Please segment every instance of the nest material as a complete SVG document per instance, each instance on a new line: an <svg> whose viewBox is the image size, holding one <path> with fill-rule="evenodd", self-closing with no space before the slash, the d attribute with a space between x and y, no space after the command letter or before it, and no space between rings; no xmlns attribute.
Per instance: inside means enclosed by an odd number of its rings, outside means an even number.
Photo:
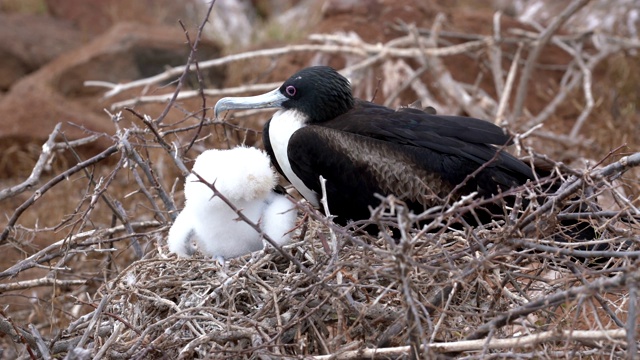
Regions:
<svg viewBox="0 0 640 360"><path fill-rule="evenodd" d="M102 270L107 275L98 290L87 288L90 284L82 279L83 292L72 301L60 302L69 315L78 302L96 307L93 311L68 317L72 323L59 326L64 330L47 342L0 317L0 330L32 348L53 354L84 354L75 358L136 359L179 358L281 358L329 359L428 357L463 354L469 358L492 356L537 357L623 355L639 345L635 337L637 289L640 282L638 240L640 229L636 209L617 191L619 185L604 180L640 163L639 153L580 177L556 178L562 185L551 195L546 182L530 183L489 200L466 196L454 203L430 209L422 214L407 214L401 201L392 196L385 198L369 220L350 224L349 229L339 227L316 211L300 205L306 220L292 237L298 242L280 250L272 248L228 262L226 267L201 257L180 260L165 250L167 227L159 222L131 223L131 233L123 226L86 232L58 241L3 273L9 274L32 267L46 255L60 251L77 255L76 265L87 264L82 272L97 278ZM131 241L135 238L143 245L157 245L143 258L113 272L98 266L82 253L118 254L106 246L113 242ZM471 226L464 219L490 205L502 205L502 215L487 224ZM571 236L580 224L596 231L592 241L572 242ZM382 231L378 237L359 235L351 230L374 224L380 228L395 227L397 231ZM54 286L78 286L70 280L81 271L54 280ZM608 198L613 205L602 211L595 201ZM11 284L13 288L38 285L34 282ZM130 250L114 257L131 254Z"/></svg>
<svg viewBox="0 0 640 360"><path fill-rule="evenodd" d="M513 229L508 226L426 234L410 230L398 245L387 236L376 239L364 236L356 237L333 226L339 250L331 256L328 226L312 220L303 241L286 247L284 251L294 257L308 271L303 271L273 247L229 262L224 266L205 258L180 259L167 255L164 248L131 265L101 289L104 307L94 328L78 327L94 333L94 345L109 359L150 358L257 358L290 357L331 354L344 358L360 358L357 353L371 349L400 349L392 358L420 351L422 357L444 352L436 344L454 344L474 334L484 340L508 338L548 331L609 329L624 321L626 293L621 282L603 285L604 290L594 296L586 290L579 296L569 294L560 302L550 302L527 313L483 333L482 328L512 310L525 309L537 299L549 298L599 278L610 283L616 273L600 273L569 258L514 247L507 241ZM612 354L625 351L623 344L609 341L585 343L558 336L549 340L488 350L481 346L471 353L504 352L543 353L553 357L563 350L588 355L595 349ZM629 260L612 261L604 267L627 266Z"/></svg>

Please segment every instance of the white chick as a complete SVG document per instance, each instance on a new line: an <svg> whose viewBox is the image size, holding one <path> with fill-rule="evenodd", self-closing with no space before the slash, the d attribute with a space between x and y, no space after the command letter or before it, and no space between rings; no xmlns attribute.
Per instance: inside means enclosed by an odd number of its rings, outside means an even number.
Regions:
<svg viewBox="0 0 640 360"><path fill-rule="evenodd" d="M270 159L263 151L250 147L238 147L228 150L207 150L198 156L192 170L210 183L251 221L259 225L264 234L269 236L281 246L290 240L290 235L286 233L293 228L297 215L294 204L284 196L273 191L277 181L276 176L270 166ZM263 245L262 238L258 232L244 221L221 199L213 196L213 191L192 173L185 180L185 207L179 215L169 231L168 246L170 251L184 257L191 256L195 251L191 241L192 236L201 252L214 258L231 258L262 249Z"/></svg>

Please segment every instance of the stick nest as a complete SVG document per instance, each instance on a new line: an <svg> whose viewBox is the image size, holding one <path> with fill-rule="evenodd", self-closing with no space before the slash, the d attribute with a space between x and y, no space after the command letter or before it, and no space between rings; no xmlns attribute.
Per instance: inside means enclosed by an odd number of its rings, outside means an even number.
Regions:
<svg viewBox="0 0 640 360"><path fill-rule="evenodd" d="M164 247L131 265L99 290L105 306L93 331L96 347L103 348L108 358L247 358L296 357L313 354L332 354L346 358L358 358L356 350L378 349L398 349L398 356L416 351L427 357L441 351L435 344L448 344L447 352L454 352L463 339L510 338L549 331L608 329L624 323L626 309L622 306L628 299L624 283L611 270L629 269L629 259L614 258L598 266L582 264L574 258L519 248L508 241L514 229L503 225L485 229L472 229L424 234L410 229L397 244L388 237L355 236L325 221L310 220L308 228L296 235L303 240L282 249L304 266L305 272L273 247L229 262L224 265L198 255L190 259L179 259L167 254ZM559 333L551 342L516 343L490 352L508 352L520 348L555 357L561 349L587 355L596 350L614 354L625 351L617 342L588 342L563 338ZM514 317L492 327L486 326L512 312ZM331 255L331 231L340 250ZM600 291L592 293L594 280L601 282ZM473 353L481 354L490 351L480 346Z"/></svg>

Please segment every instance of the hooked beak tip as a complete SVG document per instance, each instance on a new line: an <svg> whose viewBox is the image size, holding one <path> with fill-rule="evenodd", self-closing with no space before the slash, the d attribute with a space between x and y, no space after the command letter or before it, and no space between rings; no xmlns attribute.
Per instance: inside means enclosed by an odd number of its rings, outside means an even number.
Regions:
<svg viewBox="0 0 640 360"><path fill-rule="evenodd" d="M215 119L219 119L220 118L220 114L228 109L226 105L226 102L228 98L222 98L215 104L214 109L214 115Z"/></svg>

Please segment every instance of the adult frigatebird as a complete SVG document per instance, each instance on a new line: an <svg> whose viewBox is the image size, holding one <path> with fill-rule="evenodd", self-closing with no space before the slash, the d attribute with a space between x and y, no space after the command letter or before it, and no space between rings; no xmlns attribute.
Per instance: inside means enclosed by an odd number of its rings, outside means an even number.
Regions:
<svg viewBox="0 0 640 360"><path fill-rule="evenodd" d="M376 207L381 201L374 194L388 195L392 194L405 201L415 213L441 203L455 188L457 196L477 191L479 196L489 196L521 184L535 177L530 167L501 148L510 143L510 137L500 128L486 121L467 117L434 115L418 109L406 108L398 111L353 97L349 81L332 68L323 65L303 69L288 79L279 88L262 95L250 97L229 97L219 100L215 107L216 118L222 111L234 109L280 108L266 124L263 133L264 145L278 171L312 204L317 207L322 194L319 175L326 179L326 192L329 210L339 224L344 224L350 220L368 219L370 215L369 207Z"/></svg>

